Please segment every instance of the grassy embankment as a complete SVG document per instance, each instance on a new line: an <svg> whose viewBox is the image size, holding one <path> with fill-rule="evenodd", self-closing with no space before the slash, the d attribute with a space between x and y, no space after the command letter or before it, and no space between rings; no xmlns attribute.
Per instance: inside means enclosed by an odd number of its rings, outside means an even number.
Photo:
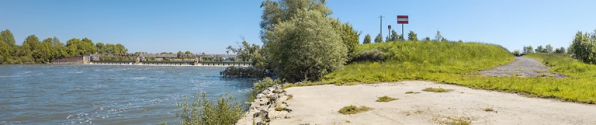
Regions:
<svg viewBox="0 0 596 125"><path fill-rule="evenodd" d="M528 54L527 57L533 58L539 60L552 67L550 70L567 76L567 78L539 77L530 77L522 78L514 76L502 77L484 76L477 71L505 64L510 62L516 58L501 46L481 43L430 42L391 42L389 43L382 43L361 45L357 47L357 52L374 50L379 50L384 53L385 61L377 62L360 62L349 64L342 70L334 72L325 76L321 82L325 84L333 84L342 85L358 83L369 83L390 82L406 80L426 80L449 84L453 84L477 88L525 94L531 96L560 99L566 101L589 103L593 104L596 100L596 66L582 63L571 58L567 55L549 54Z"/></svg>

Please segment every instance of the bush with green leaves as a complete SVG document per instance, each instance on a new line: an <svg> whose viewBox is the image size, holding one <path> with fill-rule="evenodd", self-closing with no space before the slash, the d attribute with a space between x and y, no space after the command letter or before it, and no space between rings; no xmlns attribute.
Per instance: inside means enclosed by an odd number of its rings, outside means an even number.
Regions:
<svg viewBox="0 0 596 125"><path fill-rule="evenodd" d="M267 32L266 37L268 38L265 42L263 49L268 52L268 61L274 73L283 79L293 82L300 81L305 79L310 80L316 80L320 77L326 74L336 70L342 69L347 59L347 50L338 33L336 33L331 24L334 19L325 17L323 13L317 11L313 11L305 9L299 9L292 19L275 25L273 30Z"/></svg>
<svg viewBox="0 0 596 125"><path fill-rule="evenodd" d="M182 110L181 113L177 113L177 117L180 118L180 124L185 125L230 125L234 124L243 116L246 106L240 102L236 102L229 94L219 96L216 101L210 100L206 97L206 93L203 92L194 96L194 101L191 101L187 98L184 99L184 102L180 103L176 103L177 107Z"/></svg>
<svg viewBox="0 0 596 125"><path fill-rule="evenodd" d="M379 50L375 49L370 49L372 50L365 50L358 53L351 61L351 62L368 61L382 61L384 57L384 53Z"/></svg>
<svg viewBox="0 0 596 125"><path fill-rule="evenodd" d="M572 43L569 48L571 50L569 50L572 54L573 58L574 58L586 63L596 64L596 31L595 29L594 33L582 33L581 31L577 32Z"/></svg>

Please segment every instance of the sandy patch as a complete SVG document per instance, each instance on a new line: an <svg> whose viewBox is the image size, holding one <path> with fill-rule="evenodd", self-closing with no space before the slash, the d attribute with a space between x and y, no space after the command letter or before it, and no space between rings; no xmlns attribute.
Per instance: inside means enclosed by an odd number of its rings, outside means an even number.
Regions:
<svg viewBox="0 0 596 125"><path fill-rule="evenodd" d="M324 85L318 86L294 87L286 89L287 93L293 95L293 99L286 101L293 111L286 118L271 120L272 125L294 125L303 124L318 125L367 124L382 125L439 124L448 122L456 119L468 121L473 124L596 124L596 105L582 104L560 101L551 99L531 98L515 94L474 89L453 85L439 84L423 81L406 81L393 83L346 86ZM350 115L345 115L338 113L339 109L347 105L366 106L375 108L371 111ZM445 93L437 93L421 91L427 87L453 89L453 91ZM377 98L385 95L399 99L391 102L375 102ZM416 94L404 94L409 91L420 92ZM492 111L486 111L489 107Z"/></svg>

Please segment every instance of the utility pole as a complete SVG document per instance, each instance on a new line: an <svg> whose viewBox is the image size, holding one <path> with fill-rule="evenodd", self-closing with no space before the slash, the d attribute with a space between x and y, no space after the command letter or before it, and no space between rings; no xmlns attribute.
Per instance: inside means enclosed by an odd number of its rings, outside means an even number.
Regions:
<svg viewBox="0 0 596 125"><path fill-rule="evenodd" d="M382 18L384 18L382 15L377 18L380 18L380 33L382 37Z"/></svg>

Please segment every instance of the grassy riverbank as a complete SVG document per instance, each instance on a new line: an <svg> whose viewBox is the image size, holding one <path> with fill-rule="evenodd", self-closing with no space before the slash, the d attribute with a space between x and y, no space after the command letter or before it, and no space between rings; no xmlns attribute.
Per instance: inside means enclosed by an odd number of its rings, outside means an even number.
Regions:
<svg viewBox="0 0 596 125"><path fill-rule="evenodd" d="M344 70L334 72L325 76L320 83L343 85L357 83L369 83L390 82L406 80L426 80L449 84L453 84L477 88L524 94L530 96L549 98L555 98L563 100L593 104L596 100L596 87L594 82L596 75L596 66L582 63L572 59L569 55L559 54L528 54L527 57L533 58L541 61L548 66L553 67L549 70L568 76L565 78L556 78L548 76L540 77L527 77L523 78L515 76L501 77L484 76L477 71L505 64L515 59L508 51L497 45L478 43L431 42L392 42L390 43L385 43L362 45L358 47L358 51L363 51L375 49L382 51L384 54L385 61L379 62L358 62L347 65Z"/></svg>
<svg viewBox="0 0 596 125"><path fill-rule="evenodd" d="M491 68L497 66L506 64L515 59L508 51L500 46L481 43L467 43L445 42L420 42L411 41L407 42L396 42L369 44L361 45L357 48L359 52L365 51L378 50L382 52L385 61L375 62L357 62L347 65L343 70L331 73L325 76L322 83L331 83L339 85L353 83L370 83L387 82L405 80L438 80L441 82L440 78L436 79L434 76L440 75L444 76L457 74L466 75L471 75L478 74L477 71Z"/></svg>

